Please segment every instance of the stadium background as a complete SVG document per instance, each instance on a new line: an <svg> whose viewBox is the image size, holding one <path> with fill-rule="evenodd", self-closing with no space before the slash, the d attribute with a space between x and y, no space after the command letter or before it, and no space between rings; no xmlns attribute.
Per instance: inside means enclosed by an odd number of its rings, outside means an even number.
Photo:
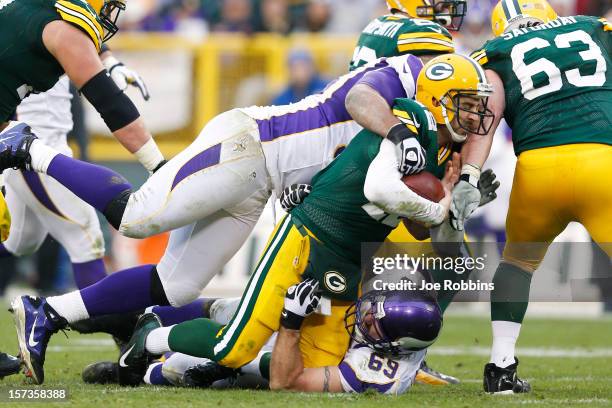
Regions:
<svg viewBox="0 0 612 408"><path fill-rule="evenodd" d="M385 0L128 0L128 10L120 18L121 32L108 43L119 59L142 75L153 97L146 103L132 87L128 93L137 105L164 154L169 158L188 145L206 122L218 113L235 107L295 101L301 93L307 94L320 89L328 81L346 72L358 34L371 19L386 12ZM71 268L65 252L50 238L41 251L32 257L0 263L0 270L13 272L0 274L0 292L23 291L24 284L34 286L40 293L62 292L72 287ZM75 127L72 144L76 156L113 167L139 186L147 175L138 163L111 137L102 121L85 100L75 106ZM470 234L485 240L503 240L503 229L515 158L512 152L508 128L501 128L487 165L494 169L502 183L500 195L494 203L479 211L467 227ZM208 294L227 296L239 295L274 223L281 215L281 209L269 207L265 212L251 238L206 290ZM140 241L121 237L103 221L106 234L108 270L114 271L141 263L155 263L162 254L167 234ZM454 33L459 52L469 53L491 36L489 18L494 0L468 0L468 11L461 32ZM540 285L554 291L566 290L574 270L571 252L566 258L552 259L549 273L536 275ZM555 0L550 2L560 15L586 14L611 16L611 1ZM530 305L529 314L562 314L599 315L607 307L600 302L569 305L547 302ZM589 242L588 234L577 224L569 227L560 240ZM486 313L489 304L482 302L475 304L456 304L455 309ZM597 299L598 288L591 284L586 290ZM598 255L586 256L591 264ZM588 262L577 269L590 269Z"/></svg>

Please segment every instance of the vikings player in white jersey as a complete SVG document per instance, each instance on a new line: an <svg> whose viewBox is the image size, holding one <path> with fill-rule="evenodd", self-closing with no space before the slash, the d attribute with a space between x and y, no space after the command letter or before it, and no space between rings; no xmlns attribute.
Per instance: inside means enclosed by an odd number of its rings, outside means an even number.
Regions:
<svg viewBox="0 0 612 408"><path fill-rule="evenodd" d="M10 169L4 172L7 204L12 217L12 222L9 239L0 246L0 257L21 256L35 253L49 233L66 249L72 263L75 282L78 288L85 288L106 276L103 258L105 250L103 237L95 210L54 179L46 175L30 171ZM17 108L17 118L31 126L40 141L68 157L72 157L72 151L67 142L67 135L73 128L71 105L72 96L68 77L64 75L58 81L54 87L43 93L32 94L25 98ZM101 56L103 63L118 86L124 91L129 83L139 88L144 98L149 99L148 90L137 73L126 67L115 58L107 47L104 47Z"/></svg>
<svg viewBox="0 0 612 408"><path fill-rule="evenodd" d="M133 192L129 183L117 173L103 167L81 162L63 155L36 140L19 125L8 128L0 134L0 150L8 149L17 157L24 157L22 166L49 175L104 214L108 221L124 235L139 238L174 229L164 256L158 265L145 265L116 273L83 290L48 299L25 297L16 299L13 305L24 360L37 382L42 382L45 349L50 336L65 324L100 315L133 311L152 305L182 306L197 298L202 289L243 244L259 217L272 191L279 193L291 183L309 183L312 176L328 164L361 128L354 113L347 111L348 95L354 86L368 89L375 94L368 101L368 112L359 114L363 125L396 143L401 164L407 159L414 140L411 133L391 112L390 107L396 97L414 97L416 77L423 65L418 58L409 54L376 61L337 79L321 93L287 106L236 109L220 114L208 123L194 142L151 176L139 190ZM36 315L44 313L47 318L36 322ZM26 337L34 339L31 345L26 342ZM370 115L380 113L376 119Z"/></svg>
<svg viewBox="0 0 612 408"><path fill-rule="evenodd" d="M363 296L348 310L345 318L346 326L353 339L341 363L337 366L302 369L298 365L302 359L298 344L291 331L282 331L271 338L255 360L237 370L223 367L208 359L195 357L179 353L168 353L162 361L155 361L150 364L143 379L145 384L197 387L224 387L243 384L242 375L259 376L263 380L254 384L260 385L269 379L271 389L286 389L305 392L336 392L359 393L371 390L384 394L396 395L405 393L409 390L426 355L426 350L436 340L442 325L442 314L436 302L429 294L413 291L373 291ZM89 383L117 383L117 362L99 362L86 367L82 378ZM240 299L217 299L210 307L210 318L226 325L238 308ZM277 361L298 362L297 364L278 364Z"/></svg>

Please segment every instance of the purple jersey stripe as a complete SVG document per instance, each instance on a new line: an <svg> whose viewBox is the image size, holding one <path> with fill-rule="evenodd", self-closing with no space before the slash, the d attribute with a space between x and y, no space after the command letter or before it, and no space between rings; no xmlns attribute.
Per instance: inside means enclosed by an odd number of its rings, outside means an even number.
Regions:
<svg viewBox="0 0 612 408"><path fill-rule="evenodd" d="M385 384L381 384L371 383L359 380L356 375L354 371L350 365L343 361L338 366L342 376L345 380L355 392L360 393L364 392L369 389L373 389L382 394L390 390L394 383L392 380L390 383Z"/></svg>
<svg viewBox="0 0 612 408"><path fill-rule="evenodd" d="M203 151L192 158L180 168L175 177L172 184L171 191L175 188L175 186L187 177L199 171L220 163L221 144L217 144Z"/></svg>
<svg viewBox="0 0 612 408"><path fill-rule="evenodd" d="M59 210L55 205L51 199L42 183L41 179L37 173L32 171L21 171L26 183L38 201L45 207L49 210L62 218L66 218Z"/></svg>
<svg viewBox="0 0 612 408"><path fill-rule="evenodd" d="M339 87L326 99L311 107L291 113L274 116L268 119L257 119L261 142L268 142L280 137L317 129L353 119L345 109L345 98L350 89L367 73L387 66L386 60L380 59L375 65L366 67L362 71L357 70L338 79L327 86L324 92L335 86ZM399 87L394 97L406 97L401 84L398 79ZM338 86L338 81L343 81L342 85Z"/></svg>

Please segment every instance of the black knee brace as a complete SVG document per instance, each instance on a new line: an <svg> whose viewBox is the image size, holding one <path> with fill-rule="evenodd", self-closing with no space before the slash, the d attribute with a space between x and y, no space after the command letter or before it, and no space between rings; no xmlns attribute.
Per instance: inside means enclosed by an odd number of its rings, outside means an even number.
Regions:
<svg viewBox="0 0 612 408"><path fill-rule="evenodd" d="M154 266L151 271L151 285L150 290L151 298L156 305L165 306L169 306L170 304L165 293L163 286L158 274L156 266Z"/></svg>
<svg viewBox="0 0 612 408"><path fill-rule="evenodd" d="M117 230L118 230L121 224L121 221L130 196L133 190L129 189L124 191L119 194L109 202L103 212L103 214L109 223Z"/></svg>

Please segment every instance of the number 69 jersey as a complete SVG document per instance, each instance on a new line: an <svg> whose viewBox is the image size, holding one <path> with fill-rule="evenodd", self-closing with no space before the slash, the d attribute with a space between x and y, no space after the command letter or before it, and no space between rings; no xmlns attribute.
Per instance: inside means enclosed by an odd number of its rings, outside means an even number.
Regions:
<svg viewBox="0 0 612 408"><path fill-rule="evenodd" d="M612 26L603 19L586 16L561 17L546 24L509 31L490 41L472 55L484 68L493 70L500 76L505 88L506 107L503 115L513 131L514 150L517 155L526 150L576 143L595 143L612 144Z"/></svg>
<svg viewBox="0 0 612 408"><path fill-rule="evenodd" d="M418 370L426 355L426 350L419 351L398 359L391 359L378 355L368 346L352 342L351 346L347 352L342 362L339 366L341 383L344 391L358 393L373 389L380 393L387 394L401 394L406 392L413 383Z"/></svg>

